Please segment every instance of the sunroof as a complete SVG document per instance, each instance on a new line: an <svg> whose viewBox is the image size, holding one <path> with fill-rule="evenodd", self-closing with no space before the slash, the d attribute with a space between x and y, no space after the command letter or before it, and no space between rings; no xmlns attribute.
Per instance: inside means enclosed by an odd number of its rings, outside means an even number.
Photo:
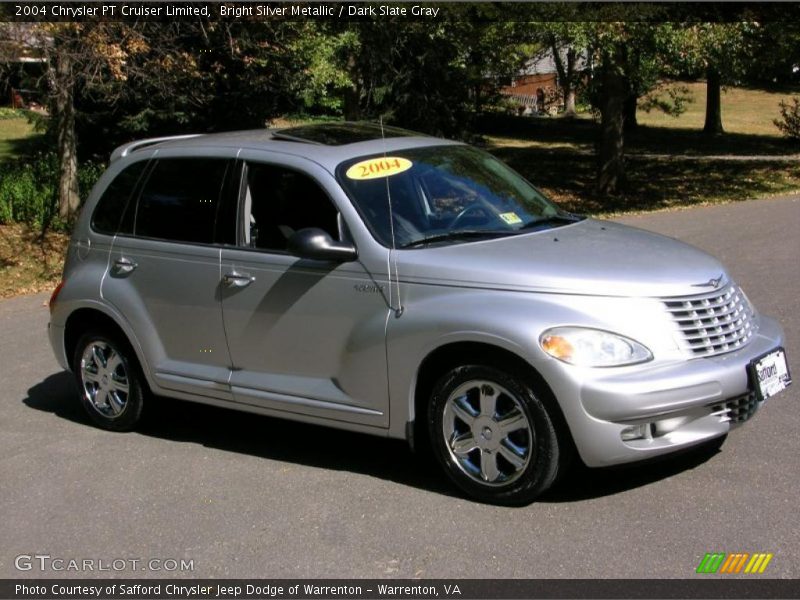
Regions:
<svg viewBox="0 0 800 600"><path fill-rule="evenodd" d="M356 122L343 122L341 123L327 123L301 126L279 130L273 133L273 138L335 146L386 138L418 136L423 134L399 128L384 126L382 131L380 124Z"/></svg>

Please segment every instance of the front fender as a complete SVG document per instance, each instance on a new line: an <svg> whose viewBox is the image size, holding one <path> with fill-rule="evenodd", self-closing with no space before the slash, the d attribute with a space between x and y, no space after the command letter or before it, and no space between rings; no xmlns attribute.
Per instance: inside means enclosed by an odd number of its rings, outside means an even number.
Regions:
<svg viewBox="0 0 800 600"><path fill-rule="evenodd" d="M448 344L463 342L480 343L496 347L516 355L536 369L549 385L548 377L556 374L555 361L538 347L538 338L542 331L558 323L579 323L586 320L586 315L559 303L554 295L507 291L461 288L419 284L407 286L401 317L390 317L387 329L387 350L391 417L389 436L399 438L407 437L406 424L415 419L415 390L420 367L425 359L434 351Z"/></svg>

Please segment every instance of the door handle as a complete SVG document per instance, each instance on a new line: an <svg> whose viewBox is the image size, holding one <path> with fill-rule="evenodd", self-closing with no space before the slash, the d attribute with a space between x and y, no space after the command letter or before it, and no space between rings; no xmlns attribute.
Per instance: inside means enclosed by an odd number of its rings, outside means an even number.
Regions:
<svg viewBox="0 0 800 600"><path fill-rule="evenodd" d="M137 263L125 257L122 257L114 261L113 265L116 272L120 274L126 274L130 273L138 267Z"/></svg>
<svg viewBox="0 0 800 600"><path fill-rule="evenodd" d="M232 287L242 288L247 286L255 280L256 278L246 273L242 273L235 271L233 271L224 275L223 280L227 286Z"/></svg>

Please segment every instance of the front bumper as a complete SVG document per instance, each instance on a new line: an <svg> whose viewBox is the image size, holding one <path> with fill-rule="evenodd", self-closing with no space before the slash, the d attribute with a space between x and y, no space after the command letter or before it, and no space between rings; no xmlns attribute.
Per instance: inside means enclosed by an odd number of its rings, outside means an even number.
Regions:
<svg viewBox="0 0 800 600"><path fill-rule="evenodd" d="M698 358L658 365L648 364L616 369L579 369L563 364L557 365L558 373L548 379L561 406L582 459L589 466L605 466L641 460L676 451L726 434L733 427L745 421L761 407L749 385L747 370L750 361L785 343L783 333L775 320L761 316L758 332L749 344L738 351L712 357Z"/></svg>

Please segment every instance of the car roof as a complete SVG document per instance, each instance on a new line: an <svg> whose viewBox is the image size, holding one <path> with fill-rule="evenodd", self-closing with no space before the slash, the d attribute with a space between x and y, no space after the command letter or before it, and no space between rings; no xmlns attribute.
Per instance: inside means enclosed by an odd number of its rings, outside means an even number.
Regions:
<svg viewBox="0 0 800 600"><path fill-rule="evenodd" d="M460 144L454 142L403 129L364 122L332 122L277 129L263 129L145 139L121 146L114 151L111 158L112 162L120 158L134 155L137 151L145 149L166 149L235 148L272 151L304 157L320 164L332 172L341 162L357 157L419 147Z"/></svg>

